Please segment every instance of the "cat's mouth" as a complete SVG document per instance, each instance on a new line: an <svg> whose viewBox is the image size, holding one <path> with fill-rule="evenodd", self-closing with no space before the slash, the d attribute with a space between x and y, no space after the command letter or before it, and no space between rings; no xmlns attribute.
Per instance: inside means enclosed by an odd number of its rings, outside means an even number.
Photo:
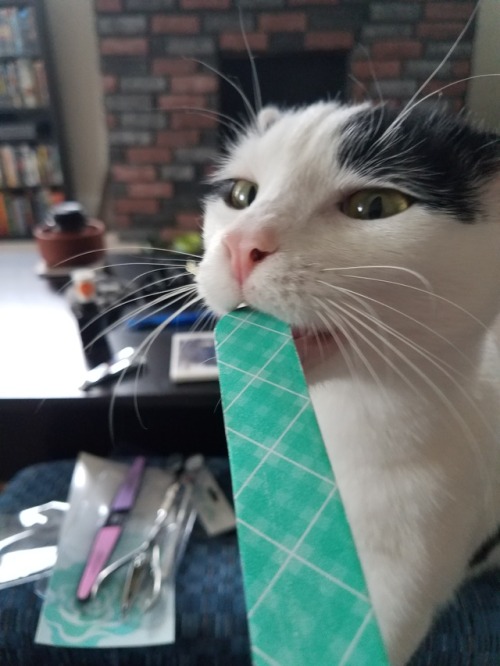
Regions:
<svg viewBox="0 0 500 666"><path fill-rule="evenodd" d="M332 331L313 331L300 328L292 327L292 335L302 366L309 367L325 360L337 352L339 346L345 339L342 333L336 329Z"/></svg>

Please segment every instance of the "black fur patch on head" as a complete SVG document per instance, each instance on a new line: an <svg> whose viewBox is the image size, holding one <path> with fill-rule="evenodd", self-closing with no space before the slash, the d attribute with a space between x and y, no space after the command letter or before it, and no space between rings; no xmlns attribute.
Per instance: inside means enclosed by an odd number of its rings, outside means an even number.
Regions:
<svg viewBox="0 0 500 666"><path fill-rule="evenodd" d="M418 107L398 119L398 112L384 107L363 110L351 117L345 126L339 153L340 166L353 169L363 176L384 181L413 195L422 206L452 215L462 222L472 223L481 209L479 198L479 189L494 173L500 171L500 139L497 135L478 131L468 125L464 119L444 112L440 109L422 110Z"/></svg>

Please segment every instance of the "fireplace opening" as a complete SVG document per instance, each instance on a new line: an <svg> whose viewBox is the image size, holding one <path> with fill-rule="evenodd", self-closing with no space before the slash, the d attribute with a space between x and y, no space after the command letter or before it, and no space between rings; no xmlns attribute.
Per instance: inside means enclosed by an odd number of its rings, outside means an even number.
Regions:
<svg viewBox="0 0 500 666"><path fill-rule="evenodd" d="M299 106L321 100L336 99L343 101L346 93L347 51L318 52L312 51L292 54L272 54L256 57L255 61L263 105L273 104L279 106ZM251 66L248 55L222 52L220 56L219 65L221 72L239 87L250 102L252 108L256 108ZM249 114L241 95L226 81L222 80L220 85L219 102L219 109L222 114L236 120L247 122ZM219 128L219 139L223 142L229 131L222 123Z"/></svg>

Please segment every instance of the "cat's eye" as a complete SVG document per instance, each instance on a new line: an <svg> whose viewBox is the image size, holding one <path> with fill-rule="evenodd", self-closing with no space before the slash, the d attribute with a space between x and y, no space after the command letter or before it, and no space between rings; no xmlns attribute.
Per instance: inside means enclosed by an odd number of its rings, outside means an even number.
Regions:
<svg viewBox="0 0 500 666"><path fill-rule="evenodd" d="M349 217L356 219L367 220L372 220L390 217L406 210L412 205L413 201L409 196L397 190L387 189L368 189L361 190L351 195L342 203L341 208L342 212Z"/></svg>
<svg viewBox="0 0 500 666"><path fill-rule="evenodd" d="M257 194L258 188L256 184L250 181L243 179L240 179L231 181L231 186L224 199L227 205L235 209L240 210L249 207L255 199Z"/></svg>

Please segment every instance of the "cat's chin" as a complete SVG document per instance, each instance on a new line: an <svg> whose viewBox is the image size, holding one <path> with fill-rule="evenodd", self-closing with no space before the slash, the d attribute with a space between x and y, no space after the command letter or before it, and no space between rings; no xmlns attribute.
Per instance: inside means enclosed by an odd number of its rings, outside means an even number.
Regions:
<svg viewBox="0 0 500 666"><path fill-rule="evenodd" d="M338 352L340 345L344 343L344 338L340 332L336 331L333 334L329 332L312 332L297 328L292 328L292 333L297 352L302 365L307 370L311 369L324 362Z"/></svg>

